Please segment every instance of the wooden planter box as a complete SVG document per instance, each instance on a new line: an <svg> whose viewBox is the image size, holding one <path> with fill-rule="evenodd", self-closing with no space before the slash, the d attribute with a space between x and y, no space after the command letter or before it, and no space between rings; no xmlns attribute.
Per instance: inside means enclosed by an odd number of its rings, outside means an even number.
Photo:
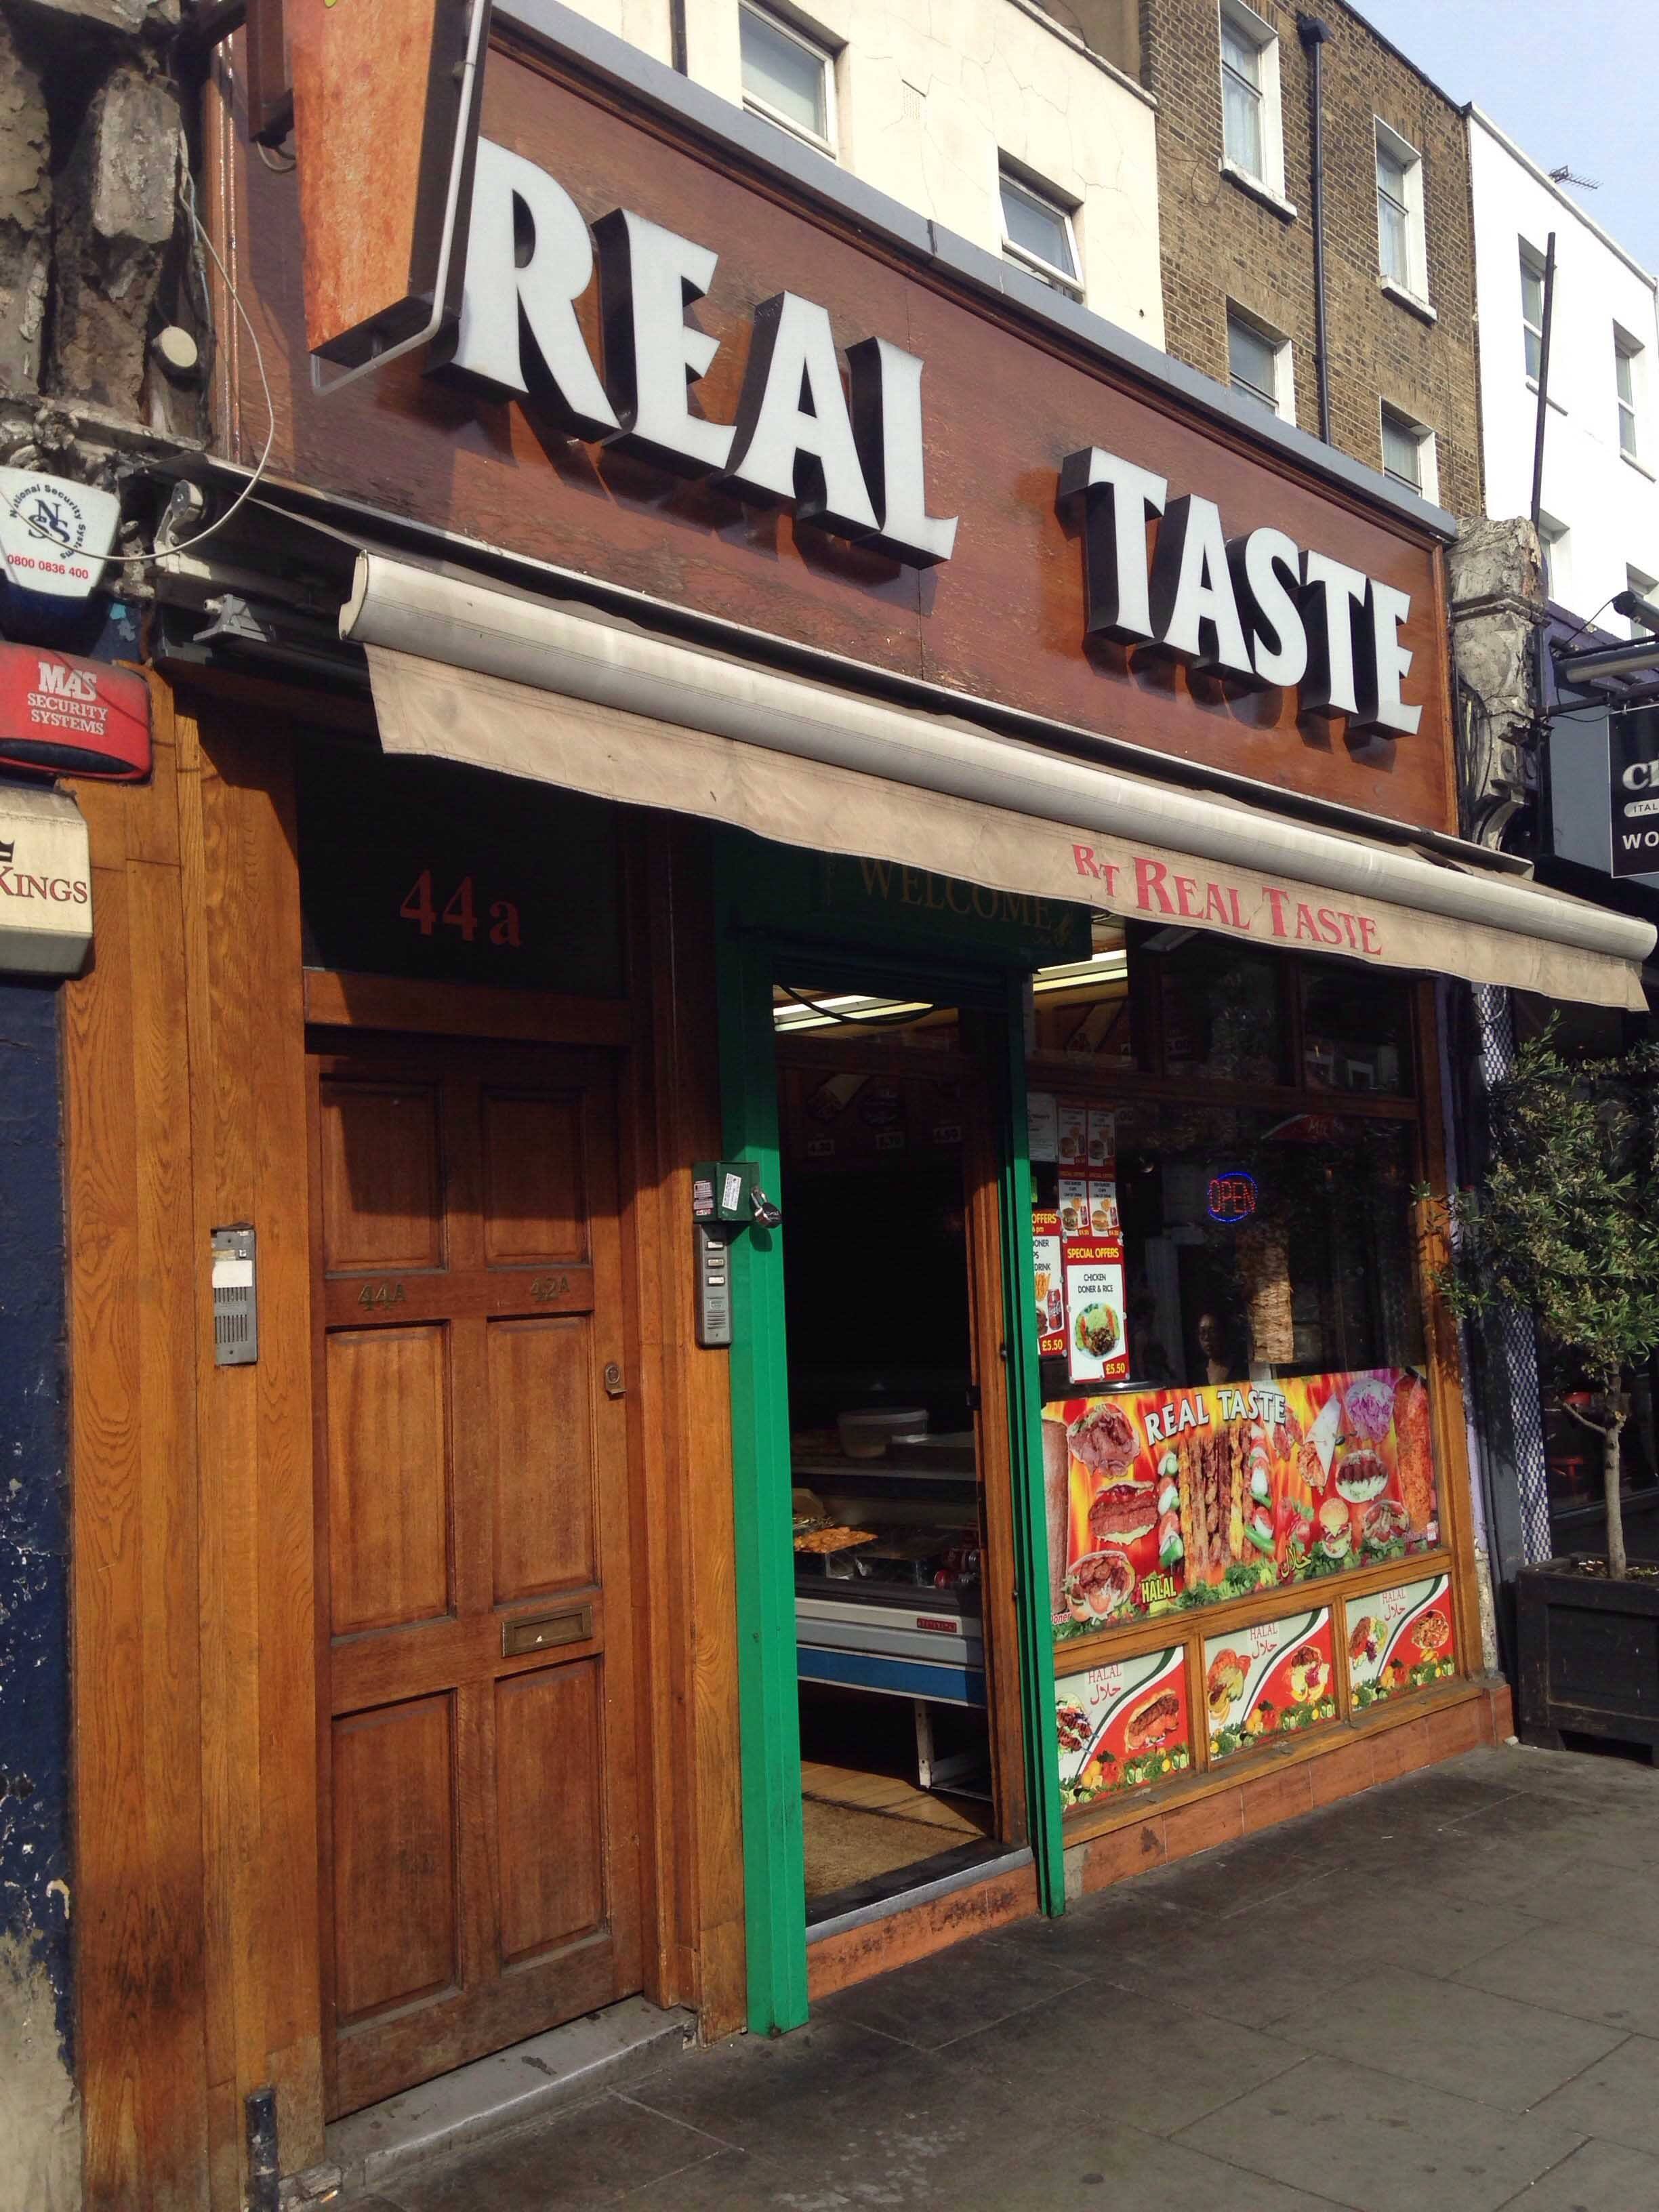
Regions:
<svg viewBox="0 0 1659 2212"><path fill-rule="evenodd" d="M1646 1747L1659 1764L1659 1578L1616 1581L1580 1573L1571 1559L1559 1559L1522 1569L1517 1577L1520 1733L1527 1743L1559 1749L1564 1733L1594 1735Z"/></svg>

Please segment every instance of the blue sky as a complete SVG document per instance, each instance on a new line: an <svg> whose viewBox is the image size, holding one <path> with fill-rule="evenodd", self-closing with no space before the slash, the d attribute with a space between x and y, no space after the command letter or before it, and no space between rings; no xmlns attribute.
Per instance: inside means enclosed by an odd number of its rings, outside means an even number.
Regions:
<svg viewBox="0 0 1659 2212"><path fill-rule="evenodd" d="M1362 14L1457 102L1472 100L1544 169L1567 164L1577 175L1599 180L1601 190L1574 192L1595 221L1650 270L1659 271L1659 131L1655 126L1654 40L1659 19L1651 0L1578 0L1571 9L1529 6L1514 0L1355 0Z"/></svg>

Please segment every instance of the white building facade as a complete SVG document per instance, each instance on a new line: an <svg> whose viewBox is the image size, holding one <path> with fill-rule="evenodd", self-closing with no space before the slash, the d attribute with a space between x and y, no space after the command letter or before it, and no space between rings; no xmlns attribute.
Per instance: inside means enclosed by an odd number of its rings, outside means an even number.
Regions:
<svg viewBox="0 0 1659 2212"><path fill-rule="evenodd" d="M1559 607L1617 636L1630 626L1608 609L1614 596L1632 588L1650 594L1659 583L1659 326L1656 318L1656 280L1596 224L1578 204L1476 108L1470 109L1469 127L1486 514L1495 520L1528 516L1531 508L1545 266L1550 234L1556 238L1556 262L1540 516L1547 596Z"/></svg>
<svg viewBox="0 0 1659 2212"><path fill-rule="evenodd" d="M1154 101L1129 72L1135 61L1133 9L1091 7L1091 43L1067 21L1030 0L816 0L810 9L769 0L570 0L576 11L663 61L681 67L693 82L774 124L867 184L976 246L1006 258L1151 345L1164 345Z"/></svg>

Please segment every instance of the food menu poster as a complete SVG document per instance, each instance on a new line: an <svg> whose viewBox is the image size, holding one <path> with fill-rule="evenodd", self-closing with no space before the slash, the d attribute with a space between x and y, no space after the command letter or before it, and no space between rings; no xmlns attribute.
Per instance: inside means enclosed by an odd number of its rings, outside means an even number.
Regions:
<svg viewBox="0 0 1659 2212"><path fill-rule="evenodd" d="M1060 1219L1057 1210L1036 1209L1033 1215L1033 1264L1039 1357L1063 1356L1066 1346Z"/></svg>
<svg viewBox="0 0 1659 2212"><path fill-rule="evenodd" d="M1127 1379L1130 1369L1126 1334L1123 1249L1121 1236L1063 1237L1066 1340L1069 1382L1079 1388Z"/></svg>
<svg viewBox="0 0 1659 2212"><path fill-rule="evenodd" d="M1066 1806L1081 1805L1106 1794L1143 1787L1190 1769L1194 1759L1184 1646L1178 1646L1109 1662L1057 1681L1056 1720L1061 1799Z"/></svg>
<svg viewBox="0 0 1659 2212"><path fill-rule="evenodd" d="M1028 1097L1028 1155L1034 1163L1057 1163L1064 1170L1115 1179L1116 1168L1116 1110L1091 1105L1085 1102L1034 1091Z"/></svg>
<svg viewBox="0 0 1659 2212"><path fill-rule="evenodd" d="M1350 1599L1346 1609L1351 1705L1357 1712L1407 1691L1451 1677L1455 1672L1455 1629L1449 1577L1441 1574Z"/></svg>
<svg viewBox="0 0 1659 2212"><path fill-rule="evenodd" d="M1063 1431L1064 1480L1060 1434L1045 1436L1054 1466L1048 1485L1057 1635L1077 1637L1115 1621L1202 1605L1413 1554L1440 1540L1427 1384L1418 1370L1387 1368L1261 1382L1082 1395L1045 1407L1045 1429Z"/></svg>
<svg viewBox="0 0 1659 2212"><path fill-rule="evenodd" d="M1329 1607L1227 1632L1206 1639L1204 1645L1205 1693L1211 1759L1220 1760L1262 1741L1334 1719L1336 1706L1332 1612Z"/></svg>

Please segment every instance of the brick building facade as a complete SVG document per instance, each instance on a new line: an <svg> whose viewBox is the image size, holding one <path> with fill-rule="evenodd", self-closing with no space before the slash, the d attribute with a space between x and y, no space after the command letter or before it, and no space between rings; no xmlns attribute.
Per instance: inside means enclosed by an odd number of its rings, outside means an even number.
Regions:
<svg viewBox="0 0 1659 2212"><path fill-rule="evenodd" d="M1341 0L1331 0L1322 16L1325 216L1332 441L1371 467L1382 464L1382 409L1431 438L1425 489L1455 514L1479 513L1480 495L1472 233L1466 121L1462 111ZM1140 78L1158 101L1158 162L1166 343L1169 351L1224 381L1230 380L1229 309L1280 347L1289 345L1279 411L1318 434L1310 56L1299 40L1297 10L1264 0L1260 11L1214 0L1142 0L1139 32ZM1260 58L1263 181L1225 155L1222 23ZM1416 283L1386 285L1382 276L1377 155L1380 142L1407 174ZM1251 88L1242 83L1237 95L1248 109Z"/></svg>

